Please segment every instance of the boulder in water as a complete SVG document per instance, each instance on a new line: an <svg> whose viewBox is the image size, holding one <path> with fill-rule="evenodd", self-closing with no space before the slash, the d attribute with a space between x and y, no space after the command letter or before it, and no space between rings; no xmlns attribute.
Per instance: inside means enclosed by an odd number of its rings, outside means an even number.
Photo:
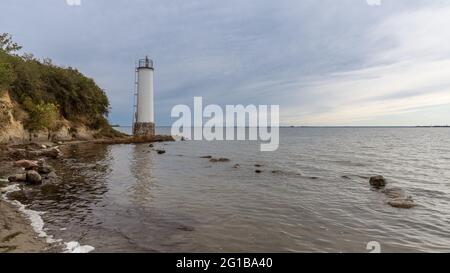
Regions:
<svg viewBox="0 0 450 273"><path fill-rule="evenodd" d="M38 169L38 173L41 174L48 174L52 172L53 170L53 168L49 166L45 165L43 166L39 166Z"/></svg>
<svg viewBox="0 0 450 273"><path fill-rule="evenodd" d="M416 205L414 201L411 197L406 197L408 198L399 198L393 199L389 201L388 202L389 205L395 208L408 209L415 207Z"/></svg>
<svg viewBox="0 0 450 273"><path fill-rule="evenodd" d="M38 167L38 162L29 160L19 160L14 163L14 166L23 168L27 170L32 169L34 169Z"/></svg>
<svg viewBox="0 0 450 273"><path fill-rule="evenodd" d="M230 162L230 159L226 158L222 158L216 159L217 158L212 158L211 157L210 162L216 163L221 162Z"/></svg>
<svg viewBox="0 0 450 273"><path fill-rule="evenodd" d="M378 176L374 176L370 178L370 185L375 188L383 188L385 187L387 183L385 178L383 176L379 175Z"/></svg>
<svg viewBox="0 0 450 273"><path fill-rule="evenodd" d="M34 171L28 171L26 174L26 182L32 184L37 185L42 183L42 178L40 174L38 172Z"/></svg>

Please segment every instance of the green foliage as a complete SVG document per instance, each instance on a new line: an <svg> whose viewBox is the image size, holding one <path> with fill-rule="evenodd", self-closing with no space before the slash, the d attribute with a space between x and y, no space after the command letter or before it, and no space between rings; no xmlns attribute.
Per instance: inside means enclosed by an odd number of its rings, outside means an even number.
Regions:
<svg viewBox="0 0 450 273"><path fill-rule="evenodd" d="M46 103L42 101L36 104L30 98L26 98L23 105L27 112L29 113L29 117L25 125L26 128L31 131L37 131L45 129L52 130L54 129L57 123L58 117L59 116L58 111L58 106L52 103Z"/></svg>
<svg viewBox="0 0 450 273"><path fill-rule="evenodd" d="M9 34L0 34L0 83L0 88L8 89L10 94L15 101L24 106L31 101L44 108L39 110L23 107L31 114L34 110L37 116L45 113L50 109L49 105L58 106L58 114L68 120L86 125L93 129L100 127L109 126L104 117L108 115L109 107L109 102L107 97L103 90L99 88L93 80L85 76L77 70L72 68L66 68L55 66L49 58L45 59L41 62L31 54L25 54L21 57L16 55L10 54L21 48L17 44L13 43ZM29 123L35 125L36 120ZM42 127L47 127L48 124ZM32 125L33 128L37 126Z"/></svg>
<svg viewBox="0 0 450 273"><path fill-rule="evenodd" d="M15 79L15 74L13 70L8 63L0 63L0 91L4 89L8 89L12 83Z"/></svg>

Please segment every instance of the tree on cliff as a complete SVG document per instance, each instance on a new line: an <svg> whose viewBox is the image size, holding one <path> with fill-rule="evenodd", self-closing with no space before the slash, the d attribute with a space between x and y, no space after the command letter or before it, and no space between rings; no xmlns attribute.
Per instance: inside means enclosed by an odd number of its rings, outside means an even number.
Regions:
<svg viewBox="0 0 450 273"><path fill-rule="evenodd" d="M29 114L29 117L25 125L31 132L38 131L46 129L51 131L56 128L56 123L58 119L58 108L56 104L50 103L41 102L35 103L29 98L27 98L24 103L25 108Z"/></svg>
<svg viewBox="0 0 450 273"><path fill-rule="evenodd" d="M13 42L12 37L11 35L7 33L2 33L4 34L0 34L0 50L5 52L9 54L14 53L22 49L22 46L18 45L17 43Z"/></svg>

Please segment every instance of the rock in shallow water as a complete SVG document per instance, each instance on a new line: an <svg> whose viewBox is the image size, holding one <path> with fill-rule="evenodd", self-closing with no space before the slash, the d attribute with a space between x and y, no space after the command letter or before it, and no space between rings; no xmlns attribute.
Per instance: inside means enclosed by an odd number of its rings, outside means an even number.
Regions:
<svg viewBox="0 0 450 273"><path fill-rule="evenodd" d="M216 163L221 162L230 162L230 159L226 158L222 158L216 159L217 158L212 158L211 157L210 162Z"/></svg>
<svg viewBox="0 0 450 273"><path fill-rule="evenodd" d="M370 178L370 185L375 188L381 188L385 187L387 183L385 178L384 177L379 175L380 176L374 176Z"/></svg>
<svg viewBox="0 0 450 273"><path fill-rule="evenodd" d="M36 157L41 157L58 158L62 157L62 152L56 147L54 148L53 148L37 151L30 151L29 154Z"/></svg>
<svg viewBox="0 0 450 273"><path fill-rule="evenodd" d="M40 174L38 172L34 171L28 171L26 174L26 182L32 184L37 185L42 183L42 178Z"/></svg>
<svg viewBox="0 0 450 273"><path fill-rule="evenodd" d="M399 198L388 201L388 204L393 207L396 208L409 209L415 207L416 205L412 198L410 197L406 198Z"/></svg>
<svg viewBox="0 0 450 273"><path fill-rule="evenodd" d="M49 166L45 166L47 165L38 167L38 173L41 174L48 174L52 172L54 170Z"/></svg>
<svg viewBox="0 0 450 273"><path fill-rule="evenodd" d="M38 166L38 162L29 160L19 160L14 163L14 166L23 168L28 169L37 168Z"/></svg>

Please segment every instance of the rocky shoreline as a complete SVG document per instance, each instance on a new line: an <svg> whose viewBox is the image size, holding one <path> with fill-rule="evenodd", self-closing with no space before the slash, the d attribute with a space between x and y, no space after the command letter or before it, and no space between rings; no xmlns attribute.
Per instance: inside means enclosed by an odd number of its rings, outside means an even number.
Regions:
<svg viewBox="0 0 450 273"><path fill-rule="evenodd" d="M51 142L46 142L18 144L6 144L0 145L0 192L0 239L0 253L19 252L19 253L48 252L64 252L62 245L48 243L48 238L46 238L33 229L31 219L11 201L7 199L7 188L16 185L20 187L44 187L56 182L58 177L54 169L48 162L50 160L61 160L65 157L60 148L66 145L82 145L87 143L102 144L106 145L119 144L147 143L173 141L175 140L170 136L156 136L149 138L142 138L126 137L111 139L101 139L89 141Z"/></svg>

